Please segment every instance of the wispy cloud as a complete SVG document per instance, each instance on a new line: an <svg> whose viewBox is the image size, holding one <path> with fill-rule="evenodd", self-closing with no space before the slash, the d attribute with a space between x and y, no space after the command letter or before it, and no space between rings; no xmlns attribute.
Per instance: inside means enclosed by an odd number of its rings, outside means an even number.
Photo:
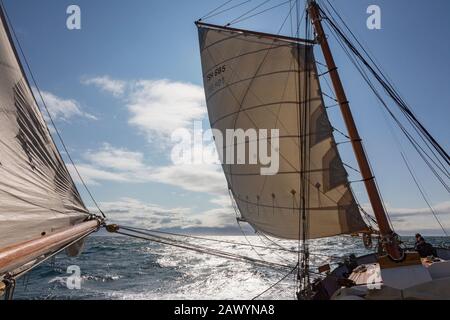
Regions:
<svg viewBox="0 0 450 320"><path fill-rule="evenodd" d="M400 233L411 234L422 232L428 234L442 234L443 232L436 219L428 207L418 208L398 208L388 205L387 206L387 210L394 226L395 230ZM432 206L437 217L443 226L447 233L450 233L450 201L444 201L436 204ZM363 206L367 212L372 213L371 206L367 204Z"/></svg>
<svg viewBox="0 0 450 320"><path fill-rule="evenodd" d="M166 142L171 136L174 131L181 128L188 128L190 129L194 120L202 120L206 114L206 106L203 88L193 84L184 82L172 81L166 79L150 80L132 80L127 82L120 80L113 79L108 76L95 77L82 79L82 83L86 85L92 85L103 91L111 93L115 97L120 99L129 113L128 124L147 136L148 140L153 142L157 139L164 139L161 143Z"/></svg>
<svg viewBox="0 0 450 320"><path fill-rule="evenodd" d="M156 167L147 165L144 161L144 155L140 152L130 151L123 148L116 148L108 144L104 144L99 150L89 150L83 156L84 161L78 163L77 167L86 183L93 184L99 184L104 181L135 183L144 183L153 182L165 184L181 188L188 191L197 192L201 192L218 195L222 195L226 194L227 187L225 178L218 165L169 165Z"/></svg>
<svg viewBox="0 0 450 320"><path fill-rule="evenodd" d="M135 82L128 97L127 107L130 113L129 124L135 127L148 136L149 140L154 140L155 136L159 138L169 138L175 129L191 127L193 121L203 119L206 114L203 89L199 86L187 83L164 80L143 80Z"/></svg>
<svg viewBox="0 0 450 320"><path fill-rule="evenodd" d="M106 168L113 169L125 172L130 171L139 171L146 168L143 162L144 158L143 154L139 152L132 152L125 149L117 148L112 147L110 144L105 143L100 150L95 151L89 150L84 154L84 158L92 164L101 167Z"/></svg>
<svg viewBox="0 0 450 320"><path fill-rule="evenodd" d="M408 217L427 214L432 215L430 208L426 207L427 208L417 208L413 209L409 208L393 208L389 206L388 211L395 217ZM450 215L450 201L445 201L433 206L434 212L438 215Z"/></svg>
<svg viewBox="0 0 450 320"><path fill-rule="evenodd" d="M177 207L166 207L151 203L147 203L133 198L122 198L116 201L106 202L101 202L100 206L110 221L126 225L136 226L153 229L167 229L176 228L181 229L204 228L220 228L235 227L236 223L233 212L227 208L215 208L207 211L193 212L191 208ZM93 212L96 208L91 208Z"/></svg>
<svg viewBox="0 0 450 320"><path fill-rule="evenodd" d="M236 223L234 210L227 194L227 187L225 178L219 167L215 165L187 165L177 166L173 165L153 167L146 164L142 153L130 151L123 148L116 148L108 144L103 144L99 151L89 150L83 156L84 161L77 164L77 168L86 183L92 185L97 185L105 182L137 184L152 183L158 183L168 185L192 192L208 194L210 209L199 212L192 212L187 208L165 208L152 204L147 204L135 199L124 198L119 201L101 203L102 210L106 212L111 218L123 223L131 223L138 221L154 228L220 228L235 227ZM75 170L69 165L73 177L79 182Z"/></svg>
<svg viewBox="0 0 450 320"><path fill-rule="evenodd" d="M84 164L80 163L75 165L82 178L84 182L88 185L99 185L100 181L121 182L129 182L131 181L129 177L122 173L113 172L96 167L90 164ZM68 163L68 169L75 182L82 183L76 171L72 165Z"/></svg>
<svg viewBox="0 0 450 320"><path fill-rule="evenodd" d="M42 96L52 118L56 120L62 120L67 121L73 118L78 117L82 117L93 120L98 120L94 115L87 113L83 111L80 105L76 100L70 99L64 99L57 96L52 93L45 91L41 91ZM46 114L44 111L44 115L46 118Z"/></svg>
<svg viewBox="0 0 450 320"><path fill-rule="evenodd" d="M184 225L200 225L201 222L190 217L191 209L179 207L171 208L165 207L151 203L145 203L136 199L130 198L122 198L116 201L106 202L100 202L101 209L108 217L112 221L130 225L135 225L138 223L141 227L158 228L167 228L178 227ZM95 207L91 209L95 212Z"/></svg>
<svg viewBox="0 0 450 320"><path fill-rule="evenodd" d="M94 77L90 78L86 77L81 80L81 83L87 85L93 85L102 90L103 91L113 94L113 96L118 97L122 96L124 94L126 87L126 82L120 80L116 80L111 78L108 76L101 76L99 77Z"/></svg>
<svg viewBox="0 0 450 320"><path fill-rule="evenodd" d="M227 187L225 178L223 173L219 170L218 166L212 165L173 165L171 166L166 166L155 168L149 176L149 179L153 181L179 187L189 191L200 192L222 195L226 193Z"/></svg>
<svg viewBox="0 0 450 320"><path fill-rule="evenodd" d="M226 181L219 167L214 165L171 165L154 167L146 165L143 153L132 151L122 148L115 148L108 144L104 144L98 151L91 150L85 153L83 157L85 161L77 165L78 169L86 182L90 184L99 184L104 181L122 183L160 183L180 188L187 191L208 194L210 198L209 203L213 208L200 212L191 212L185 207L182 211L190 217L183 220L166 219L168 228L177 227L205 227L209 228L231 226L235 225L235 216L227 191ZM439 226L428 208L396 208L388 205L388 211L395 227L396 231L402 234L409 234L420 232L427 234L442 234ZM434 205L435 212L448 232L450 232L450 201L438 203ZM124 216L129 218L141 209L146 208L147 212L158 211L155 206L144 204L136 200L125 202L128 206ZM152 217L148 221L151 225L159 221L150 214L146 214L137 218L141 219ZM370 206L364 205L366 211L371 212ZM117 210L117 203L113 202ZM167 212L174 212L166 209Z"/></svg>

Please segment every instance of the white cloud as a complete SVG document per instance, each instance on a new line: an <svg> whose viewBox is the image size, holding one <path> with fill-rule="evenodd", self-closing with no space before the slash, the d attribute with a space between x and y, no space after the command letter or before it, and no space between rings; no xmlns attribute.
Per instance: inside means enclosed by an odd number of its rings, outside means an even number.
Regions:
<svg viewBox="0 0 450 320"><path fill-rule="evenodd" d="M167 219L163 221L171 221L170 228L179 223L176 227L221 227L233 225L235 216L227 191L226 180L219 166L213 165L172 165L153 167L146 164L142 153L128 150L123 148L117 148L105 143L98 151L87 151L83 157L86 162L76 165L86 183L91 184L99 184L104 181L135 184L140 183L160 183L180 188L188 191L208 194L212 198L208 201L213 208L205 211L192 213L185 209L177 208L178 212L182 211L191 217L181 220ZM388 205L388 210L397 232L409 234L419 232L438 234L440 228L428 208L396 208ZM450 233L450 202L442 202L434 206L435 211L443 225ZM157 206L127 200L121 205L128 208L127 216L139 211L152 212L158 212ZM137 215L138 221L145 219L145 215ZM364 205L366 211L371 212L370 206ZM76 178L76 174L70 166L72 176ZM148 221L155 222L159 221L154 217ZM163 212L174 212L165 208ZM117 208L121 206L111 206Z"/></svg>
<svg viewBox="0 0 450 320"><path fill-rule="evenodd" d="M388 210L393 216L398 217L405 217L418 215L431 214L430 208L418 208L414 209L408 208L393 208L389 206L388 205ZM445 201L447 202L442 202L432 207L437 215L448 214L450 214L450 201Z"/></svg>
<svg viewBox="0 0 450 320"><path fill-rule="evenodd" d="M194 219L201 221L201 225L206 228L222 228L234 226L237 226L236 218L236 214L232 207L229 205L224 207L216 208L211 209L192 216Z"/></svg>
<svg viewBox="0 0 450 320"><path fill-rule="evenodd" d="M168 228L177 228L181 229L198 228L219 228L232 227L236 226L236 221L234 217L234 213L226 208L217 208L201 212L193 213L190 208L178 207L170 208L151 203L146 203L136 199L130 198L122 198L116 201L106 202L100 202L99 204L103 211L111 222L127 225L153 229ZM94 212L96 208L89 208Z"/></svg>
<svg viewBox="0 0 450 320"><path fill-rule="evenodd" d="M144 80L135 82L127 100L128 100L127 107L131 115L129 120L129 124L138 128L139 130L147 135L150 141L154 140L155 135L160 138L169 138L175 129L184 128L191 128L193 120L200 120L204 118L206 111L203 88L189 83L177 82L166 80Z"/></svg>
<svg viewBox="0 0 450 320"><path fill-rule="evenodd" d="M391 219L395 229L398 233L411 234L421 232L435 234L441 234L443 233L438 223L429 208L396 208L389 205L387 205L387 210ZM436 215L448 234L450 231L450 201L438 203L433 206ZM363 206L367 212L372 213L371 206L367 204Z"/></svg>
<svg viewBox="0 0 450 320"><path fill-rule="evenodd" d="M53 119L58 120L64 120L66 121L74 117L82 117L87 118L93 120L97 120L96 117L88 113L84 112L77 101L70 99L64 99L57 96L49 92L41 91L42 96L49 111Z"/></svg>
<svg viewBox="0 0 450 320"><path fill-rule="evenodd" d="M174 131L181 128L188 128L190 129L194 120L202 120L206 114L206 106L203 88L193 84L184 82L172 81L166 79L154 80L135 80L127 82L120 80L113 79L108 76L89 78L81 80L84 85L93 85L99 88L103 91L108 92L117 98L121 98L130 114L129 124L134 127L147 136L150 141L154 141L155 138L169 138Z"/></svg>
<svg viewBox="0 0 450 320"><path fill-rule="evenodd" d="M143 153L130 151L122 148L115 148L108 144L104 144L100 149L96 151L90 150L83 155L85 161L76 165L86 183L93 184L99 184L103 181L138 183L157 182L181 188L188 191L209 193L211 194L222 195L226 194L227 187L225 178L218 165L173 165L154 167L147 165L144 161L144 157Z"/></svg>
<svg viewBox="0 0 450 320"><path fill-rule="evenodd" d="M223 195L227 189L226 180L223 173L220 171L218 166L214 165L178 165L174 166L167 166L156 168L149 174L149 179L153 181L168 184L174 186L180 187L188 191L201 192Z"/></svg>
<svg viewBox="0 0 450 320"><path fill-rule="evenodd" d="M221 195L214 198L210 200L210 202L221 207L225 207L224 208L228 207L232 208L231 206L231 202L230 195L228 194L224 195Z"/></svg>
<svg viewBox="0 0 450 320"><path fill-rule="evenodd" d="M78 169L85 183L92 185L97 185L104 181L120 183L160 183L180 188L188 191L208 194L213 197L209 202L211 209L199 212L192 212L186 208L178 208L170 209L151 204L146 204L134 199L124 198L119 201L102 203L101 208L112 219L122 223L143 223L154 228L219 228L232 227L236 225L235 216L227 191L226 180L218 165L196 165L151 167L145 164L143 154L139 152L134 152L121 148L115 148L108 144L104 144L98 151L89 151L84 154L85 163L77 164ZM72 175L78 183L77 175L73 167L69 166Z"/></svg>
<svg viewBox="0 0 450 320"><path fill-rule="evenodd" d="M89 85L93 85L99 88L103 91L113 94L113 96L118 97L123 95L125 91L126 87L126 83L124 81L118 80L113 79L108 76L102 76L100 77L86 78L81 80L82 84Z"/></svg>
<svg viewBox="0 0 450 320"><path fill-rule="evenodd" d="M143 163L143 154L139 152L132 152L125 149L115 148L110 145L105 143L101 149L97 151L88 151L84 156L84 158L94 165L102 167L107 168L124 171L130 171L141 170L146 167Z"/></svg>
<svg viewBox="0 0 450 320"><path fill-rule="evenodd" d="M89 164L76 164L76 167L82 178L84 182L88 185L99 185L101 181L124 182L129 182L129 177L128 177L122 173L117 173L101 169L96 167ZM67 166L69 171L75 182L82 183L76 171L72 165L68 164Z"/></svg>
<svg viewBox="0 0 450 320"><path fill-rule="evenodd" d="M189 208L169 208L150 203L144 203L136 199L130 198L122 198L117 201L107 202L102 202L99 204L103 211L111 221L118 223L151 228L168 228L177 227L185 225L200 225L200 222L190 217L191 212ZM94 207L91 211L95 211Z"/></svg>

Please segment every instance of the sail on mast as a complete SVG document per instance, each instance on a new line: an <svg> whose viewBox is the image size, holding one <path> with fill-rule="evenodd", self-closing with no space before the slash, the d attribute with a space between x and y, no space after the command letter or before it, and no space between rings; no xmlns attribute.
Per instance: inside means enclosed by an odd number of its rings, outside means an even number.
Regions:
<svg viewBox="0 0 450 320"><path fill-rule="evenodd" d="M89 214L62 159L46 125L32 92L14 46L4 13L0 6L0 152L0 251L4 249L24 242L53 234L82 222L88 218Z"/></svg>
<svg viewBox="0 0 450 320"><path fill-rule="evenodd" d="M369 230L362 218L348 182L348 176L339 155L333 135L333 130L326 113L314 58L312 46L297 39L268 35L197 23L198 28L205 90L209 117L212 128L217 129L225 135L226 129L278 129L280 142L279 150L280 160L279 173L267 177L260 174L261 164L222 164L228 184L241 215L257 230L272 236L288 239L298 239L302 231L299 223L301 207L300 188L302 177L300 147L301 142L300 127L303 120L308 125L307 154L309 161L306 186L308 198L306 210L309 222L308 239L318 238ZM299 108L303 104L304 90L305 73L309 78L308 94L310 106L307 119L301 119Z"/></svg>

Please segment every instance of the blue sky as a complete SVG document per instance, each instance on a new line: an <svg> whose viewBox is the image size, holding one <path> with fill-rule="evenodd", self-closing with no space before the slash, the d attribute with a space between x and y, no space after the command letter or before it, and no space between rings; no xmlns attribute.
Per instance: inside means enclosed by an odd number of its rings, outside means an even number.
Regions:
<svg viewBox="0 0 450 320"><path fill-rule="evenodd" d="M227 228L234 225L234 212L229 207L223 175L215 167L177 168L170 164L170 132L177 127L190 127L193 120L201 120L207 125L203 99L201 70L196 27L193 22L225 1L221 0L164 1L132 0L126 2L117 0L72 1L54 0L3 0L42 91L74 159L95 196L113 219L139 221L151 227ZM333 0L335 5L350 26L378 60L431 133L449 150L450 92L449 88L450 60L449 21L450 3L446 0L419 1L403 0ZM330 39L352 109L376 174L385 201L393 216L397 230L407 233L420 229L431 233L437 226L404 167L378 104L335 43ZM431 176L409 147L405 145L415 169L446 226L450 229L450 197ZM275 33L289 9L285 6L237 25L239 27ZM72 3L81 7L82 29L70 31L66 28L66 9ZM373 4L379 5L382 13L382 30L370 30L366 27L367 7ZM213 18L208 22L224 24L263 1L252 0L246 6ZM337 109L329 112L335 127L344 129ZM362 203L368 203L362 185L354 184L355 192ZM341 150L346 163L354 164L349 147ZM272 0L266 7L283 2Z"/></svg>

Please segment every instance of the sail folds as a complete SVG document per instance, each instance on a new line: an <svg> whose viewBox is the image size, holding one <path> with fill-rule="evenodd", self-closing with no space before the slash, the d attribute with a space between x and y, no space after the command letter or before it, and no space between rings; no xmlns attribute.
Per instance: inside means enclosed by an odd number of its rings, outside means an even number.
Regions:
<svg viewBox="0 0 450 320"><path fill-rule="evenodd" d="M0 249L15 244L47 235L85 220L88 215L87 211L68 171L50 135L49 131L37 105L15 51L4 16L0 9L0 168Z"/></svg>
<svg viewBox="0 0 450 320"><path fill-rule="evenodd" d="M223 163L223 168L231 191L240 213L255 229L272 236L288 239L299 239L302 232L301 213L304 207L308 221L308 238L318 238L363 231L367 230L348 182L347 173L340 158L325 109L313 53L312 46L294 40L207 26L198 24L203 75L209 118L212 128L220 131L226 137L226 131L240 129L279 130L279 148L272 148L272 152L279 152L279 171L273 175L261 175L262 164L243 164ZM307 196L302 206L302 194ZM218 148L223 146L215 141Z"/></svg>

